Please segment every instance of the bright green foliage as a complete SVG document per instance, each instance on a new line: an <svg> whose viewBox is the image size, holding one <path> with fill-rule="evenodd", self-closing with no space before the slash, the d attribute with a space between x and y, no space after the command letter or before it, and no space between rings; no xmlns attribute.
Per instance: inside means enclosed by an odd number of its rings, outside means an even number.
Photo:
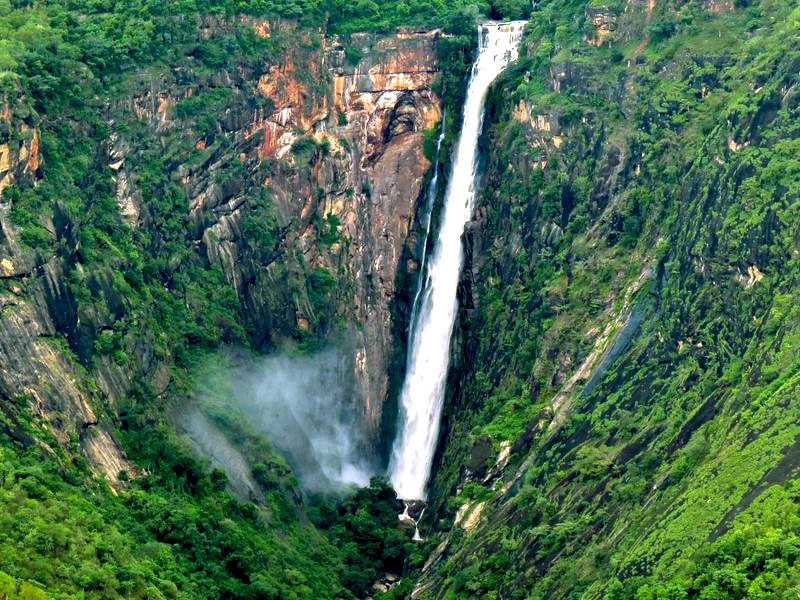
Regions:
<svg viewBox="0 0 800 600"><path fill-rule="evenodd" d="M465 318L463 374L446 415L450 430L432 494L446 523L469 498L462 492L464 471L487 434L499 453L504 441L512 444L511 462L473 533L451 533L451 554L434 575L446 591L431 596L459 598L788 598L797 594L796 503L800 330L800 314L788 299L799 294L800 270L796 215L800 207L797 98L800 20L796 2L751 1L712 12L705 1L657 2L651 15L642 7L617 10L612 34L600 47L586 43L597 34L582 0L551 0L534 11L519 63L510 68L489 97L489 156L476 246L471 249L481 273L471 281L480 304ZM616 7L593 1L592 6L613 15Z"/></svg>
<svg viewBox="0 0 800 600"><path fill-rule="evenodd" d="M344 567L341 581L357 597L363 597L371 591L372 584L386 573L401 574L405 557L413 545L410 530L398 530L398 515L402 510L402 503L398 501L394 491L385 481L373 477L369 487L357 490L352 496L335 504L321 500L318 506L311 506L309 513L316 526L327 531L328 537L335 546L341 550Z"/></svg>
<svg viewBox="0 0 800 600"><path fill-rule="evenodd" d="M548 0L536 4L520 61L510 68L488 100L486 120L490 148L474 248L476 305L462 324L462 376L447 407L448 437L432 487L430 513L451 545L432 571L447 598L795 598L800 584L797 497L800 326L797 216L800 211L797 74L800 20L796 2L761 0L710 3L703 0L637 2ZM317 501L310 509L316 528L304 519L290 468L239 417L217 407L210 416L247 457L261 496L247 503L226 492L225 476L195 459L164 418L169 398L187 391L191 367L222 343L269 347L273 331L312 351L335 329L339 273L306 264L282 245L284 230L268 189L246 200L241 251L254 279L268 276L286 287L263 295L275 322L255 323L220 268L191 247L197 236L185 191L172 174L177 163L201 171L231 143L220 115L256 93L220 82L244 69L253 81L295 45L320 46L316 32L302 42L277 33L264 39L242 24L201 37L202 17L285 17L345 35L409 25L442 26L438 90L447 110L443 171L458 130L465 76L475 54L475 20L484 16L525 17L529 2L283 0L154 2L0 2L0 90L18 123L35 123L41 132L42 176L35 187L24 181L3 191L22 244L40 260L56 256L75 301L72 328L52 344L89 370L103 358L124 369L145 345L150 360L175 364L172 388L161 396L139 379L110 420L139 473L123 473L118 495L93 480L71 441L69 451L34 428L27 395L5 400L0 413L0 598L309 598L362 597L385 571L408 576L382 600L404 597L441 536L416 545L397 527L397 498L378 480L341 503ZM205 82L173 108L180 126L157 137L115 102L176 73L189 72ZM125 165L135 173L149 223L130 229L118 214L113 176L101 150L114 132L137 142ZM475 446L512 452L502 493L479 477L463 483L464 464L486 473L495 463L471 465ZM248 169L234 160L214 170L219 190L242 189ZM292 148L300 170L313 166L331 148L303 137ZM482 524L471 533L447 529L461 506L483 505ZM344 243L335 217L312 222L315 241L324 246ZM587 7L617 19L611 37L598 47ZM296 65L309 90L326 85ZM294 308L313 323L310 332L297 327ZM260 182L280 166L264 162ZM86 326L100 315L105 326L96 330Z"/></svg>
<svg viewBox="0 0 800 600"><path fill-rule="evenodd" d="M447 27L452 18L460 12L476 13L496 19L517 19L526 18L530 13L532 3L528 0L360 0L356 2L345 0L323 0L323 9L328 13L330 29L343 33L349 33L374 30L389 31L399 26ZM449 54L443 54L442 58L449 59ZM475 36L473 28L470 33Z"/></svg>
<svg viewBox="0 0 800 600"><path fill-rule="evenodd" d="M48 600L50 597L46 592L26 581L18 582L12 577L0 571L0 597L4 600Z"/></svg>
<svg viewBox="0 0 800 600"><path fill-rule="evenodd" d="M144 373L132 372L133 389L113 407L92 406L114 432L138 472L121 473L118 495L95 481L81 456L76 435L67 449L34 426L30 396L2 400L0 415L0 596L38 598L42 589L55 598L332 598L359 595L388 568L400 574L408 535L396 531L396 508L385 487L366 492L345 509L340 528L328 537L305 520L291 469L235 415L216 412L212 418L248 460L259 493L249 502L229 494L224 474L197 460L166 418L174 404L192 389L192 370L223 343L269 348L275 337L294 338L302 351L317 348L339 325L335 309L340 291L339 273L310 265L282 244L287 229L262 182L278 166L268 161L249 171L238 159L208 168L231 145L224 115L248 101L267 111L270 103L253 89L261 74L284 59L289 50L311 51L320 46L319 32L311 29L306 41L275 31L267 38L257 36L247 18L295 17L305 25L343 32L392 28L406 21L409 10L375 12L369 3L359 7L315 0L238 2L9 2L0 0L0 105L11 107L11 126L0 129L0 145L35 126L41 137L41 172L2 191L21 242L37 264L57 263L71 298L60 310L59 336L51 339L91 393L97 388L91 373L103 360L127 372L141 363L172 369L170 388L156 393ZM259 191L242 206L240 258L245 278L266 279L259 302L267 306L265 319L257 322L220 267L197 245L199 229L176 165L207 174L220 194L245 188ZM177 125L157 132L130 108L131 98L145 98L185 76L196 84L168 112ZM117 168L108 166L108 146L120 138L128 144L123 167L134 176L143 212L138 228L124 223L116 197ZM458 3L421 2L413 6L414 23L442 21ZM335 216L314 224L320 245L343 243ZM312 143L296 152L308 167L331 150L326 143ZM298 61L296 75L315 93L329 88ZM295 305L311 323L310 331L300 330L295 321ZM207 22L223 23L207 36ZM53 450L40 449L37 440L44 440ZM23 450L12 438L29 445Z"/></svg>
<svg viewBox="0 0 800 600"><path fill-rule="evenodd" d="M160 485L157 477L146 477L114 497L104 485L79 483L85 475L78 467L59 467L36 451L23 452L1 447L2 467L0 471L0 570L23 582L18 592L20 598L65 598L82 591L85 598L333 598L338 588L337 554L314 529L293 517L282 521L268 506L260 507L239 501L224 492L216 491L207 472L189 455L184 453L174 465L184 471L173 479L178 486L168 490ZM43 596L27 580L46 588L50 596ZM9 578L0 574L0 586L12 587ZM152 446L162 443L152 438Z"/></svg>
<svg viewBox="0 0 800 600"><path fill-rule="evenodd" d="M680 565L680 575L668 583L656 582L653 578L633 577L623 582L613 581L603 600L656 600L667 599L790 598L797 593L800 582L800 519L795 498L797 484L795 480L788 489L777 486L767 489L760 498L753 516L742 520L726 534L700 551L693 561Z"/></svg>
<svg viewBox="0 0 800 600"><path fill-rule="evenodd" d="M441 25L451 13L460 8L477 4L487 12L489 7L486 1L472 2L461 0L390 0L386 2L363 0L356 2L345 0L330 0L331 25L333 29L348 33L378 29L387 31L400 25L425 25L430 26Z"/></svg>

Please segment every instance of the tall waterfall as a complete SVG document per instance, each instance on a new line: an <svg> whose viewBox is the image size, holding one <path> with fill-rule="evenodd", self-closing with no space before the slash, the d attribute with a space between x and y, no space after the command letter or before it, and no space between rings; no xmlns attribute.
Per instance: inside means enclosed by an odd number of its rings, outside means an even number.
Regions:
<svg viewBox="0 0 800 600"><path fill-rule="evenodd" d="M413 341L414 327L416 323L421 299L425 284L424 275L427 263L427 248L432 222L432 214L435 201L438 191L439 166L441 146L445 136L445 121L446 115L442 116L440 135L437 140L433 167L433 176L428 189L426 210L423 222L425 227L425 234L422 247L422 254L419 266L420 275L417 286L417 290L413 301L410 321L412 329L409 338L409 342Z"/></svg>
<svg viewBox="0 0 800 600"><path fill-rule="evenodd" d="M400 498L411 500L424 500L438 435L449 361L450 342L457 310L457 287L463 260L461 236L473 210L477 185L478 139L482 128L484 100L489 86L510 62L516 58L525 20L506 23L486 23L479 26L479 55L473 66L465 101L462 128L447 189L441 222L433 253L430 259L419 308L414 311L405 379L399 399L400 418L398 435L393 448L389 468L392 483Z"/></svg>

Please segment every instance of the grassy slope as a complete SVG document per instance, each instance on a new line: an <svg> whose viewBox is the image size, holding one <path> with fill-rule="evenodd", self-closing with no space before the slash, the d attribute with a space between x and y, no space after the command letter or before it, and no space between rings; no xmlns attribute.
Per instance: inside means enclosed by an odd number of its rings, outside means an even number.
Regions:
<svg viewBox="0 0 800 600"><path fill-rule="evenodd" d="M467 321L470 370L448 416L452 426L436 486L438 499L459 495L439 512L447 518L462 501L485 498L488 493L458 484L476 440L488 435L496 449L506 440L514 444L504 492L491 494L482 526L451 546L450 557L438 568L449 597L565 598L570 597L694 597L778 597L797 586L795 476L797 466L800 316L794 302L798 284L798 204L797 79L799 14L793 3L762 1L712 15L698 2L659 2L648 19L644 5L632 4L618 20L616 38L601 48L589 47L582 38L593 31L584 18L585 2L553 0L534 13L525 59L506 76L492 99L490 143L495 153L487 174L478 308ZM511 115L523 100L532 115L556 115L563 144L557 148L550 134ZM568 72L557 93L548 81L560 70ZM560 239L543 235L550 222L564 230ZM570 384L570 377L585 360L591 368ZM548 159L544 173L530 164Z"/></svg>

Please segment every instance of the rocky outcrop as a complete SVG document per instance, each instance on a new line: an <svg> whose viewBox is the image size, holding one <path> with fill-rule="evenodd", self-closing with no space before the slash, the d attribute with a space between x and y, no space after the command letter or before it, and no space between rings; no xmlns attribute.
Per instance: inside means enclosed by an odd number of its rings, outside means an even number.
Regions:
<svg viewBox="0 0 800 600"><path fill-rule="evenodd" d="M12 278L26 275L31 272L35 264L34 255L20 244L18 233L10 222L11 202L3 196L3 191L14 183L31 185L36 181L41 165L41 158L39 149L40 137L39 131L23 120L14 119L7 100L3 100L0 116L0 278Z"/></svg>
<svg viewBox="0 0 800 600"><path fill-rule="evenodd" d="M10 130L12 126L12 122L10 109L6 103L4 107L0 112L0 124L2 128L0 132L0 193L13 182L26 178L30 181L36 178L39 170L41 161L39 148L40 142L39 131L24 122L16 123L14 139L10 139Z"/></svg>
<svg viewBox="0 0 800 600"><path fill-rule="evenodd" d="M732 11L736 8L735 7L734 0L704 0L704 6L709 12L714 13L720 13Z"/></svg>
<svg viewBox="0 0 800 600"><path fill-rule="evenodd" d="M12 184L33 185L40 172L39 131L24 121L15 120L7 105L0 116L0 124L6 134L13 131L15 135L0 145L0 426L16 441L25 445L37 444L48 449L55 442L64 447L77 443L93 466L113 485L117 485L120 471L135 471L110 434L111 422L104 417L103 404L93 393L94 384L105 385L105 377L100 371L93 381L74 360L64 336L74 335L77 320L75 300L66 286L56 258L47 259L25 248L20 242L18 232L10 220L11 202L1 194ZM26 408L33 414L33 421L26 426L20 411Z"/></svg>
<svg viewBox="0 0 800 600"><path fill-rule="evenodd" d="M545 169L547 165L549 156L560 149L565 142L565 138L561 133L561 128L559 116L556 112L549 112L545 114L536 114L531 106L522 99L513 111L513 116L516 121L529 126L532 133L531 145L540 150L541 158L531 167Z"/></svg>
<svg viewBox="0 0 800 600"><path fill-rule="evenodd" d="M273 161L272 173L264 183L287 226L287 244L296 244L308 265L343 272L352 283L350 294L340 300L348 320L355 325L352 332L356 347L354 361L366 423L377 436L382 407L389 390L388 366L396 358L391 309L401 257L429 165L423 154L423 132L439 122L440 104L431 87L437 73L436 42L438 32L401 31L394 36L354 35L348 44L355 45L361 59L350 65L344 46L337 38L326 39L313 51L298 50L296 55L261 76L256 89L272 108L271 114L257 113L243 138L261 141L251 148L242 147L246 165L256 166L265 160ZM257 304L263 286L248 286L246 268L240 259L241 235L238 225L245 206L240 197L247 195L247 185L232 196L223 190L208 188L191 200L194 212L217 213L203 235L210 259L220 264L231 282L251 304ZM319 245L313 223L334 217L339 224L340 241L326 248ZM295 65L302 60L316 79L327 82L328 88L320 95L299 79ZM307 328L314 317L308 304L300 301L295 306L297 327ZM310 158L300 149L307 139Z"/></svg>
<svg viewBox="0 0 800 600"><path fill-rule="evenodd" d="M418 34L403 32L391 38L359 37L364 57L353 69L339 63L335 66L334 89L335 106L346 115L347 123L344 130L357 150L349 169L349 175L361 178L360 186L355 180L353 188L363 190L340 208L339 215L351 241L348 263L353 266L355 309L355 321L364 328L358 332L357 375L361 385L368 422L375 431L378 426L383 403L389 391L388 368L396 346L392 333L391 305L396 293L396 279L404 246L413 220L429 163L423 154L423 131L436 125L440 117L439 101L431 89L436 70L435 33Z"/></svg>
<svg viewBox="0 0 800 600"><path fill-rule="evenodd" d="M117 132L111 134L108 147L109 168L114 172L113 181L115 185L115 195L120 214L124 222L133 229L139 225L141 210L142 198L135 181L135 174L130 172L125 163L125 157L131 151L127 141Z"/></svg>
<svg viewBox="0 0 800 600"><path fill-rule="evenodd" d="M158 174L185 191L192 252L220 268L237 294L258 345L270 346L317 329L330 315L316 314L305 283L306 274L323 268L338 279L337 317L348 326L360 412L373 440L377 442L383 406L389 392L389 368L398 358L392 310L403 253L429 166L423 152L424 132L440 119L440 101L431 88L437 73L437 32L401 31L394 35L354 35L347 42L287 23L248 19L233 22L207 16L199 25L200 37L208 39L247 25L263 38L275 37L284 54L264 56L264 65L241 65L209 75L183 66L131 75L122 95L109 100L107 110L110 136L98 151L99 161L107 166L121 221L149 236L154 208L142 183L143 168L152 169L147 157L161 157L167 147L171 153ZM2 422L28 444L53 436L60 445L76 440L96 471L117 486L119 473L135 471L113 438L116 409L127 394L132 378L142 375L157 394L164 394L171 379L169 357L154 358L152 344L131 330L123 337L124 352L115 358L95 352L95 341L125 320L129 306L115 289L111 270L96 272L70 262L73 277L68 285L61 258L28 249L10 220L11 196L1 194L12 183L33 186L46 170L39 155L39 131L24 119L14 119L5 103L0 144L0 393ZM265 196L277 220L274 251L254 255L246 221ZM229 96L223 107L201 109L211 127L203 133L189 116L191 105L222 90ZM70 217L56 206L44 226L74 252L78 241L69 236ZM15 427L15 403L26 403L39 420L36 435ZM90 288L93 302L81 303L74 298L75 285Z"/></svg>
<svg viewBox="0 0 800 600"><path fill-rule="evenodd" d="M19 405L27 405L35 419L31 426L36 439L46 446L51 435L64 448L77 441L91 463L113 485L117 485L120 471L134 473L134 469L110 434L111 422L104 415L102 401L92 393L92 382L74 361L62 334L61 327L74 311L74 300L64 286L56 263L51 261L20 277L9 293L0 292L0 418L8 423L17 423ZM32 443L34 438L12 436L26 445ZM103 379L102 371L97 373L97 380Z"/></svg>
<svg viewBox="0 0 800 600"><path fill-rule="evenodd" d="M601 46L612 38L617 30L618 11L612 7L608 6L587 6L586 13L587 18L595 30L593 37L587 37L587 43L594 46Z"/></svg>

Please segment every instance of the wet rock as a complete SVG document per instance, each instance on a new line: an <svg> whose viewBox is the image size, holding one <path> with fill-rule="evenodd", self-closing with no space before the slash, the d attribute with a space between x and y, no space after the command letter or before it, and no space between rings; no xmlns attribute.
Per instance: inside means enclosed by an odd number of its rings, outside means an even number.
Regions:
<svg viewBox="0 0 800 600"><path fill-rule="evenodd" d="M398 578L396 575L389 573L385 573L380 579L373 584L372 588L373 592L382 594L390 591L398 584ZM371 596L366 599L371 600Z"/></svg>

